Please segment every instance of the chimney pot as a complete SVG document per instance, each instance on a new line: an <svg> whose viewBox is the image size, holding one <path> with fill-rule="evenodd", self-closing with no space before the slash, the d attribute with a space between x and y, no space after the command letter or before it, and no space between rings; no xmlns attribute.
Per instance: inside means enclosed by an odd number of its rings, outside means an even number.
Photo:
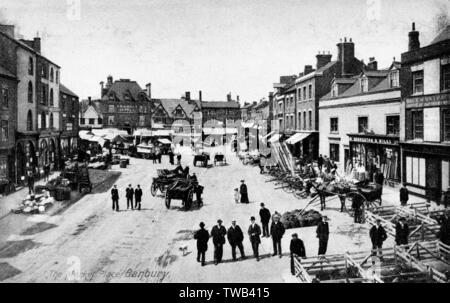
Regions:
<svg viewBox="0 0 450 303"><path fill-rule="evenodd" d="M419 32L417 30L416 32L415 24L413 21L412 27L412 31L410 31L408 35L409 37L409 41L408 50L411 51L420 48Z"/></svg>
<svg viewBox="0 0 450 303"><path fill-rule="evenodd" d="M199 90L199 101L202 101L202 92L203 91Z"/></svg>
<svg viewBox="0 0 450 303"><path fill-rule="evenodd" d="M412 25L412 31L415 31L415 22L413 22Z"/></svg>

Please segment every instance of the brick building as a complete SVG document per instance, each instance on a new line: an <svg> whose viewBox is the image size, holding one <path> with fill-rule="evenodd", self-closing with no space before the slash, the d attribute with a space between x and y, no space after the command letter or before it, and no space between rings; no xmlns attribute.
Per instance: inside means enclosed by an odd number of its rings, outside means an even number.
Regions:
<svg viewBox="0 0 450 303"><path fill-rule="evenodd" d="M62 156L67 156L76 150L78 145L79 117L79 97L72 91L62 84L60 84L60 109L61 113L60 126L61 132L60 139L61 149L60 151Z"/></svg>
<svg viewBox="0 0 450 303"><path fill-rule="evenodd" d="M450 156L450 26L446 27L430 44L420 48L419 33L413 24L412 30L409 34L409 50L402 55L400 79L402 100L401 107L401 127L400 142L402 157L402 179L407 185L411 192L421 196L426 196L435 201L440 199L443 191L447 190L450 186L449 176Z"/></svg>

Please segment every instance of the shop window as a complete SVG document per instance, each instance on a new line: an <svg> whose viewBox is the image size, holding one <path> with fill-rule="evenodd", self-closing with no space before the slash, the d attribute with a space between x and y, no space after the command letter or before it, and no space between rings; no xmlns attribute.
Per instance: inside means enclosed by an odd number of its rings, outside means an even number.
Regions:
<svg viewBox="0 0 450 303"><path fill-rule="evenodd" d="M33 125L32 114L31 110L29 110L27 116L27 121L26 130L28 131L32 131L33 129Z"/></svg>
<svg viewBox="0 0 450 303"><path fill-rule="evenodd" d="M419 94L423 93L424 87L424 77L423 70L420 70L412 73L413 79L413 93L415 94Z"/></svg>
<svg viewBox="0 0 450 303"><path fill-rule="evenodd" d="M336 117L332 118L330 118L330 133L338 133L338 118Z"/></svg>
<svg viewBox="0 0 450 303"><path fill-rule="evenodd" d="M441 66L442 74L442 90L450 90L450 64L446 64Z"/></svg>
<svg viewBox="0 0 450 303"><path fill-rule="evenodd" d="M390 82L390 88L399 87L399 71L397 70L392 72L391 72L389 76Z"/></svg>
<svg viewBox="0 0 450 303"><path fill-rule="evenodd" d="M2 120L1 123L1 141L7 141L9 138L9 129L8 120Z"/></svg>
<svg viewBox="0 0 450 303"><path fill-rule="evenodd" d="M365 133L368 129L368 117L358 117L358 133Z"/></svg>
<svg viewBox="0 0 450 303"><path fill-rule="evenodd" d="M423 121L423 111L421 110L415 110L417 111L412 111L412 123L413 139L422 139L424 138Z"/></svg>
<svg viewBox="0 0 450 303"><path fill-rule="evenodd" d="M443 141L450 141L450 109L444 109L442 114L443 128Z"/></svg>
<svg viewBox="0 0 450 303"><path fill-rule="evenodd" d="M332 144L331 142L330 147L329 153L330 155L330 159L336 162L339 162L339 144Z"/></svg>
<svg viewBox="0 0 450 303"><path fill-rule="evenodd" d="M441 165L441 173L442 191L447 191L448 188L450 188L450 180L449 175L450 165L450 161L446 160L442 160Z"/></svg>
<svg viewBox="0 0 450 303"><path fill-rule="evenodd" d="M33 85L31 81L29 81L28 86L28 103L33 103Z"/></svg>
<svg viewBox="0 0 450 303"><path fill-rule="evenodd" d="M1 91L2 93L2 105L4 108L8 108L9 106L9 89L7 87L3 87Z"/></svg>
<svg viewBox="0 0 450 303"><path fill-rule="evenodd" d="M7 177L7 158L5 157L1 157L0 160L0 177Z"/></svg>
<svg viewBox="0 0 450 303"><path fill-rule="evenodd" d="M94 125L95 123L95 119L94 118L90 118L89 120L88 118L89 125Z"/></svg>
<svg viewBox="0 0 450 303"><path fill-rule="evenodd" d="M399 135L400 125L400 119L399 115L394 115L392 116L387 116L386 119L386 134L389 135Z"/></svg>
<svg viewBox="0 0 450 303"><path fill-rule="evenodd" d="M425 174L426 176L425 160L424 158L412 157L407 156L406 159L406 163L405 167L406 173L406 182L410 184L421 186L425 187Z"/></svg>

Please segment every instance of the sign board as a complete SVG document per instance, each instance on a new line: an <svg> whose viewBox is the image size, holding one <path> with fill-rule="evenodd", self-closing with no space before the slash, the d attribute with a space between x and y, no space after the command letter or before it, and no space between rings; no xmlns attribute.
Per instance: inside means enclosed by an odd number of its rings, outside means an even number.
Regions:
<svg viewBox="0 0 450 303"><path fill-rule="evenodd" d="M350 139L350 141L354 142L363 143L377 144L386 145L398 145L399 143L399 139L397 138L377 137L369 137L355 136L349 135Z"/></svg>

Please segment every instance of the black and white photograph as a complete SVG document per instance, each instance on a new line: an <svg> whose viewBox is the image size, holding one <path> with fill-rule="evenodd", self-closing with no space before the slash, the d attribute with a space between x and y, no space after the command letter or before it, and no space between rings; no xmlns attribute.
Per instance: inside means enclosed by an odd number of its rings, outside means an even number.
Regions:
<svg viewBox="0 0 450 303"><path fill-rule="evenodd" d="M275 299L272 283L296 284L353 283L450 283L450 0L52 0L0 0L0 284L45 283L139 283L180 285L168 293L176 298L215 302L220 299Z"/></svg>

